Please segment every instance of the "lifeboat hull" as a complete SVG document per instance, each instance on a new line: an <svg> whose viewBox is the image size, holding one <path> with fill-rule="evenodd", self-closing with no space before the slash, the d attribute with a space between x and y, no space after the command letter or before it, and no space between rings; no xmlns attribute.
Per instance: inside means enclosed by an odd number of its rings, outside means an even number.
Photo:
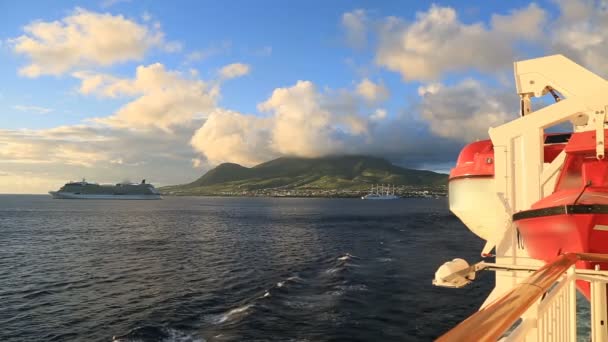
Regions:
<svg viewBox="0 0 608 342"><path fill-rule="evenodd" d="M608 253L608 205L568 205L539 209L521 212L513 216L527 250L531 257L548 262L553 262L558 255L566 253ZM575 266L580 269L594 269L598 264L601 270L608 270L608 263L598 263L579 261ZM588 299L590 295L589 282L577 281L577 287Z"/></svg>
<svg viewBox="0 0 608 342"><path fill-rule="evenodd" d="M456 166L451 170L449 178L449 202L450 210L475 234L485 240L490 240L498 226L502 228L511 216L504 211L502 203L494 190L494 150L491 140L482 140L466 145L459 155ZM545 135L544 156L544 163L551 163L564 148L571 135L570 133Z"/></svg>

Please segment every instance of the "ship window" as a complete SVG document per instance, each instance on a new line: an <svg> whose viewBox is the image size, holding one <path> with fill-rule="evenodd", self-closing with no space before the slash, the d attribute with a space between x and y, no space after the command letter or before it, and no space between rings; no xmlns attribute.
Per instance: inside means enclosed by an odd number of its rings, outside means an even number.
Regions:
<svg viewBox="0 0 608 342"><path fill-rule="evenodd" d="M564 170L561 175L556 187L556 191L572 189L580 189L583 185L582 170L582 166L585 156L579 155L574 155L567 159L564 168Z"/></svg>
<svg viewBox="0 0 608 342"><path fill-rule="evenodd" d="M545 140L544 143L547 144L566 143L568 142L571 136L571 133L567 133L565 134L561 134L549 135L545 136Z"/></svg>

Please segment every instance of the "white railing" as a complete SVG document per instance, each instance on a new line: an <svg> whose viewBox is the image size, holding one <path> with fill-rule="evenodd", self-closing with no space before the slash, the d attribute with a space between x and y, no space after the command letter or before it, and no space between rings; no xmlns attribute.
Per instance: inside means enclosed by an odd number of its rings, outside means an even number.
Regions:
<svg viewBox="0 0 608 342"><path fill-rule="evenodd" d="M576 281L590 282L591 334L591 342L608 342L608 309L606 291L608 280L608 271L599 270L597 265L595 270L575 269L575 263L581 261L605 264L608 260L608 255L579 253L562 255L553 262L542 267L502 296L477 312L438 339L438 341L465 341L463 340L514 342L577 341L577 316L576 289ZM515 271L517 267L484 263L480 263L455 273L458 277L468 272L486 269L498 271ZM453 275L445 278L445 280L454 279ZM435 283L441 285L441 281Z"/></svg>
<svg viewBox="0 0 608 342"><path fill-rule="evenodd" d="M522 317L521 323L510 333L501 340L502 342L555 341L576 341L577 334L576 305L576 274L572 265L566 274L547 292L538 305L531 307Z"/></svg>

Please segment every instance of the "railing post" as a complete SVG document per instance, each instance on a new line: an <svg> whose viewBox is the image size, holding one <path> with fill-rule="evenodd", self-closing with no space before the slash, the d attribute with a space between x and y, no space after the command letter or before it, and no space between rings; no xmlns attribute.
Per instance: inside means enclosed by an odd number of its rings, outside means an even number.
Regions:
<svg viewBox="0 0 608 342"><path fill-rule="evenodd" d="M591 326L592 342L608 342L607 316L606 293L606 283L594 279L591 282ZM595 269L599 271L599 265L596 265Z"/></svg>
<svg viewBox="0 0 608 342"><path fill-rule="evenodd" d="M577 316L576 295L577 291L576 286L576 278L575 267L573 264L567 271L568 288L568 294L569 306L568 304L569 326L568 330L569 332L569 341L577 341Z"/></svg>

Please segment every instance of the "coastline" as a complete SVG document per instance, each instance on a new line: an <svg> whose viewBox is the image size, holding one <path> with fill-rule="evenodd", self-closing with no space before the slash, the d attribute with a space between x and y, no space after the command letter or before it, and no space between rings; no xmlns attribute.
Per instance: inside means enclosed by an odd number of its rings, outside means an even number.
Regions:
<svg viewBox="0 0 608 342"><path fill-rule="evenodd" d="M222 197L261 197L284 198L360 198L368 194L368 191L354 190L330 190L308 189L288 190L266 189L247 191L211 191L204 189L197 190L193 189L190 191L161 191L161 196L176 196L174 197L189 196ZM440 198L447 197L447 186L438 188L410 189L396 192L395 194L401 198Z"/></svg>

